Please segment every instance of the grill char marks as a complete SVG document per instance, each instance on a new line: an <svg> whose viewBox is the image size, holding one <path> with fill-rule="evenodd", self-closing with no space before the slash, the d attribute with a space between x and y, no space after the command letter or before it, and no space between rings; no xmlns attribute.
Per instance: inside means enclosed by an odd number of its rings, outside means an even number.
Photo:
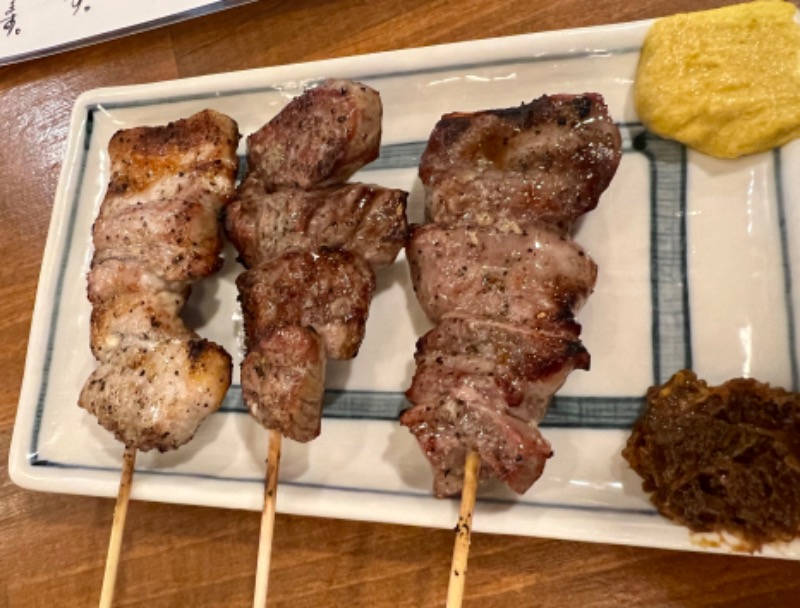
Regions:
<svg viewBox="0 0 800 608"><path fill-rule="evenodd" d="M375 284L374 270L392 263L406 240L406 193L373 185L343 183L358 169L377 157L380 143L382 108L378 93L362 84L332 79L300 95L248 140L249 172L239 190L237 201L227 210L226 229L248 270L237 279L245 322L247 355L242 365L243 395L249 410L261 424L297 441L307 442L319 435L326 357L345 360L355 356L361 344Z"/></svg>
<svg viewBox="0 0 800 608"><path fill-rule="evenodd" d="M515 108L479 112L471 114L457 113L444 115L434 129L420 163L420 174L426 193L426 209L429 220L438 223L461 222L483 225L510 220L517 223L544 221L567 231L577 218L596 207L600 195L608 186L614 175L621 157L620 133L608 114L601 95L589 93L577 96L565 95L545 96Z"/></svg>
<svg viewBox="0 0 800 608"><path fill-rule="evenodd" d="M220 406L231 380L231 358L220 346L202 339L185 326L179 315L189 293L191 282L215 272L220 267L221 235L218 216L233 194L238 162L236 152L239 136L236 122L221 114L207 110L165 126L136 128L117 132L108 144L112 176L93 228L94 256L88 278L88 295L93 307L91 319L91 348L100 364L84 385L78 404L96 416L100 424L128 446L143 450L173 450L191 439L202 421Z"/></svg>
<svg viewBox="0 0 800 608"><path fill-rule="evenodd" d="M504 482L514 491L523 494L541 474L546 461L552 454L552 449L535 426L528 425L504 411L502 397L485 377L470 378L451 370L441 373L425 366L417 369L412 387L406 395L415 405L402 413L401 421L415 436L434 469L434 491L438 497L459 494L463 483L463 469L467 451L477 451L481 458L481 475L483 479L494 477Z"/></svg>
<svg viewBox="0 0 800 608"><path fill-rule="evenodd" d="M256 346L262 336L277 326L288 325L313 328L321 338L328 356L335 359L349 359L355 357L363 339L369 306L375 287L375 275L363 259L348 252L331 250L321 250L314 252L290 252L266 262L239 275L236 282L240 292L248 351Z"/></svg>
<svg viewBox="0 0 800 608"><path fill-rule="evenodd" d="M239 139L238 127L234 121L214 110L204 110L185 120L179 120L164 126L132 128L117 132L109 142L109 154L111 161L111 174L105 205L110 211L119 203L125 204L138 196L154 199L178 198L207 202L212 206L219 206L221 201L228 201L235 191L234 181L238 168L238 157L235 152Z"/></svg>
<svg viewBox="0 0 800 608"><path fill-rule="evenodd" d="M421 338L417 345L416 362L420 368L425 366L458 372L464 378L486 378L501 393L509 414L524 421L538 422L543 418L551 396L559 389L573 369L588 370L590 361L589 354L578 339L567 332L563 335L525 328L518 325L493 322L480 317L448 316L436 327Z"/></svg>
<svg viewBox="0 0 800 608"><path fill-rule="evenodd" d="M252 269L260 260L272 258L292 250L308 251L322 247L343 249L361 256L375 269L392 264L404 242L406 233L405 211L407 195L404 191L357 183L342 184L312 190L290 189L268 190L256 175L251 174L241 187L238 199L227 209L226 226L245 266Z"/></svg>
<svg viewBox="0 0 800 608"><path fill-rule="evenodd" d="M434 469L434 492L441 497L461 492L466 453L475 451L481 456L481 478L497 478L521 495L537 480L553 450L537 428L555 392L563 385L572 369L589 369L590 357L580 340L575 314L594 289L598 268L585 252L567 236L576 218L594 208L615 172L621 155L620 136L599 94L561 95L541 98L517 108L445 115L434 128L420 164L420 175L426 191L426 212L431 224L413 228L406 248L413 284L422 309L437 326L418 341L415 357L417 368L407 395L412 405L399 419L415 436Z"/></svg>

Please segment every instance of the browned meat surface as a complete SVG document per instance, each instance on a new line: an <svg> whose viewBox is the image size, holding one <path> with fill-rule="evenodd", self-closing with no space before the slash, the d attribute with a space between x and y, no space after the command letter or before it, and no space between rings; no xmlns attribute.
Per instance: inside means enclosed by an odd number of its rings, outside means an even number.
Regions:
<svg viewBox="0 0 800 608"><path fill-rule="evenodd" d="M136 262L147 272L167 281L188 282L213 273L220 265L221 231L217 218L221 209L235 193L235 179L238 167L237 147L239 138L236 123L226 116L207 110L165 126L135 128L117 132L110 141L111 178L93 230L94 255L93 268L108 260ZM90 275L90 292L94 278Z"/></svg>
<svg viewBox="0 0 800 608"><path fill-rule="evenodd" d="M248 139L248 174L239 189L237 200L226 210L226 230L247 270L238 279L248 353L242 365L243 396L246 404L259 423L297 441L308 441L319 435L324 387L324 364L326 357L345 360L356 356L362 341L375 282L373 270L393 263L406 238L406 193L374 185L344 183L353 173L379 156L382 109L379 93L361 83L339 80L328 80L291 101L282 111Z"/></svg>
<svg viewBox="0 0 800 608"><path fill-rule="evenodd" d="M643 480L643 488L663 515L698 532L729 532L742 540L742 550L757 551L764 543L793 540L800 531L800 395L750 379L734 379L716 387L710 386L689 370L681 370L662 386L652 386L647 393L647 406L634 426L623 455Z"/></svg>
<svg viewBox="0 0 800 608"><path fill-rule="evenodd" d="M563 324L572 322L573 312L580 307L593 290L596 278L596 265L577 244L542 225L529 224L520 231L487 227L446 226L430 224L414 229L406 248L412 279L420 305L432 321L438 321L446 314L455 312L524 325L533 328L560 328Z"/></svg>
<svg viewBox="0 0 800 608"><path fill-rule="evenodd" d="M414 406L401 414L401 423L409 427L430 460L435 472L434 490L438 497L458 494L463 480L463 468L467 451L474 450L482 457L482 478L495 477L507 483L512 490L523 494L539 476L552 450L535 425L542 419L552 396L575 368L588 369L589 355L577 339L476 318L450 316L418 341L416 357L417 369L407 396Z"/></svg>
<svg viewBox="0 0 800 608"><path fill-rule="evenodd" d="M100 365L85 383L78 404L96 416L100 424L128 446L143 450L173 450L191 439L204 418L219 408L231 379L231 358L220 346L200 338L185 326L179 315L190 290L190 283L220 268L221 231L217 216L233 194L237 166L238 128L233 120L214 111L207 110L165 126L136 128L117 132L109 143L111 178L93 230L94 256L88 278L88 295L93 307L91 321L91 348Z"/></svg>
<svg viewBox="0 0 800 608"><path fill-rule="evenodd" d="M545 96L514 108L484 111L471 114L457 113L445 115L434 129L420 163L420 175L426 191L426 208L429 219L435 223L465 222L477 225L492 224L502 220L511 220L521 223L539 220L567 228L580 216L593 209L614 175L621 157L621 139L618 129L609 116L601 95L589 94Z"/></svg>
<svg viewBox="0 0 800 608"><path fill-rule="evenodd" d="M415 359L419 367L429 367L431 374L449 374L454 372L474 378L475 382L486 382L494 386L492 394L498 398L494 408L526 421L539 422L544 416L552 395L561 387L572 369L589 369L589 354L575 335L560 335L528 329L518 325L497 323L483 318L451 316L446 318L418 341Z"/></svg>
<svg viewBox="0 0 800 608"><path fill-rule="evenodd" d="M206 205L195 201L173 199L162 201L139 201L127 208L115 207L116 213L111 212L109 207L102 208L93 227L94 242L98 244L94 258L95 264L110 259L134 259L142 263L155 274L168 281L194 280L207 276L218 270L222 262L220 255L222 242L219 224L214 210L209 210Z"/></svg>
<svg viewBox="0 0 800 608"><path fill-rule="evenodd" d="M190 339L195 335L185 326L179 315L186 301L181 295L168 291L153 292L141 291L133 294L121 294L99 303L93 307L91 318L91 346L94 356L100 361L105 361L125 341L145 341L154 342L174 338Z"/></svg>
<svg viewBox="0 0 800 608"><path fill-rule="evenodd" d="M89 277L88 286L88 299L94 304L99 304L120 295L136 295L143 292L154 294L165 292L171 292L185 299L189 296L190 287L188 283L180 281L170 282L149 270L141 261L133 259L109 259L99 263L93 263Z"/></svg>
<svg viewBox="0 0 800 608"><path fill-rule="evenodd" d="M445 115L434 128L420 164L420 176L426 191L426 213L430 224L412 228L406 248L414 288L422 309L437 326L418 341L415 357L417 368L407 395L412 405L399 420L413 432L434 469L434 490L439 497L459 493L462 487L466 454L477 451L481 460L480 477L497 477L518 493L523 493L539 478L552 451L537 427L554 395L574 369L589 370L590 356L579 340L580 328L574 316L594 289L598 267L568 235L575 219L594 208L615 173L621 156L621 139L600 95L590 94L545 96L516 108Z"/></svg>
<svg viewBox="0 0 800 608"><path fill-rule="evenodd" d="M348 359L355 356L363 339L370 303L375 287L374 273L363 259L348 252L336 250L322 250L315 252L290 252L243 273L237 279L245 325L248 351L261 341L261 336L276 326L293 325L312 328L321 336L327 355L335 359Z"/></svg>
<svg viewBox="0 0 800 608"><path fill-rule="evenodd" d="M313 329L294 325L274 327L263 334L244 359L241 369L244 400L253 416L266 428L278 430L282 435L299 442L308 442L319 435L326 358L323 342Z"/></svg>
<svg viewBox="0 0 800 608"><path fill-rule="evenodd" d="M108 150L111 163L111 176L101 212L115 215L125 209L174 199L198 202L217 210L235 194L235 179L238 169L238 157L235 152L238 145L239 136L237 124L228 117L212 110L205 110L183 120L176 121L165 126L143 127L119 131L111 139Z"/></svg>
<svg viewBox="0 0 800 608"><path fill-rule="evenodd" d="M292 100L282 111L259 130L248 137L248 167L250 172L256 172L264 185L272 189L280 187L295 187L306 189L341 183L347 180L360 168L378 157L381 137L382 103L376 91L362 84L343 80L328 80Z"/></svg>
<svg viewBox="0 0 800 608"><path fill-rule="evenodd" d="M552 455L552 449L536 428L508 414L500 388L486 376L466 374L453 370L445 372L430 365L422 365L417 371L412 385L407 394L413 406L402 413L400 420L415 436L434 469L434 492L441 497L459 493L463 482L463 469L467 451L477 451L481 458L481 473L484 478L492 476L502 480L514 491L522 494L541 475L546 459Z"/></svg>
<svg viewBox="0 0 800 608"><path fill-rule="evenodd" d="M392 264L404 243L406 234L406 192L373 185L359 184L345 184L310 190L291 188L269 191L257 177L251 174L240 188L238 199L226 209L226 231L239 252L245 267L253 268L261 260L267 260L292 250L313 250L321 247L345 249L361 256L375 268Z"/></svg>
<svg viewBox="0 0 800 608"><path fill-rule="evenodd" d="M220 406L231 381L231 358L221 347L204 339L188 339L182 337L152 341L128 340L108 355L88 379L81 392L79 405L98 417L98 422L127 446L133 446L142 451L156 449L163 451L179 447L191 439L202 422Z"/></svg>

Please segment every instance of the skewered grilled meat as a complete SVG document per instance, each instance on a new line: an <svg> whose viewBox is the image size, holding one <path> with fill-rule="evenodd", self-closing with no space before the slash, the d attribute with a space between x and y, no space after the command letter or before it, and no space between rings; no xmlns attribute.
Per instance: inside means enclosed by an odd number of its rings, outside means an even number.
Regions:
<svg viewBox="0 0 800 608"><path fill-rule="evenodd" d="M185 299L182 295L167 291L154 292L142 291L138 293L117 295L94 306L91 317L91 350L97 360L106 361L124 342L134 340L156 342L173 338L188 339L195 337L182 321L179 315L185 303Z"/></svg>
<svg viewBox="0 0 800 608"><path fill-rule="evenodd" d="M518 107L472 113L455 113L444 115L434 129L420 163L420 176L426 191L426 209L429 220L436 223L460 222L475 225L486 225L504 221L525 223L536 220L547 222L566 230L582 215L596 207L599 198L614 176L621 157L621 138L600 94L588 94L544 96Z"/></svg>
<svg viewBox="0 0 800 608"><path fill-rule="evenodd" d="M401 422L415 434L434 468L434 492L441 497L460 492L463 476L464 459L468 450L478 451L483 463L482 478L497 477L518 493L524 493L540 475L553 450L535 426L544 416L552 396L562 385L572 369L589 369L589 355L577 337L565 337L513 324L505 324L476 317L446 316L441 323L418 341L416 357L417 370L407 396L414 405L402 413Z"/></svg>
<svg viewBox="0 0 800 608"><path fill-rule="evenodd" d="M326 355L323 342L313 328L296 325L278 325L269 328L249 351L241 365L241 372L244 400L253 416L266 428L276 429L299 442L310 441L319 435L322 397L324 390Z"/></svg>
<svg viewBox="0 0 800 608"><path fill-rule="evenodd" d="M91 322L91 347L100 365L85 382L78 404L96 416L100 424L128 446L143 450L173 450L191 439L204 418L219 408L230 383L232 358L218 345L200 338L184 325L179 316L193 281L211 274L221 266L221 232L217 216L233 194L238 162L236 152L239 136L235 121L221 114L207 110L165 126L129 129L117 132L110 141L111 178L93 230L94 255L88 278L88 296L93 306Z"/></svg>
<svg viewBox="0 0 800 608"><path fill-rule="evenodd" d="M322 247L343 249L359 255L377 269L391 264L404 244L405 234L405 210L407 193L374 185L350 183L309 190L287 188L271 191L252 173L241 186L237 200L228 207L226 221L227 231L236 247L245 266L252 269L260 260L270 259L290 250L310 251Z"/></svg>
<svg viewBox="0 0 800 608"><path fill-rule="evenodd" d="M401 423L411 429L434 469L434 491L438 497L460 493L463 484L464 462L468 451L477 451L481 458L481 478L495 477L506 483L515 492L524 493L541 474L546 461L552 454L552 449L536 428L508 414L502 392L488 375L471 375L452 370L445 371L431 366L422 366L417 369L412 386L407 393L408 399L416 405L402 412Z"/></svg>
<svg viewBox="0 0 800 608"><path fill-rule="evenodd" d="M179 281L168 281L148 269L141 261L130 259L116 259L112 258L98 264L93 263L88 277L87 286L88 298L91 303L96 306L116 296L129 295L136 295L140 293L148 293L155 294L163 292L170 292L185 299L189 296L190 287L188 283Z"/></svg>
<svg viewBox="0 0 800 608"><path fill-rule="evenodd" d="M370 302L375 289L374 269L391 264L405 241L407 193L371 185L342 183L363 165L377 157L380 143L382 107L377 92L362 84L339 80L327 81L292 101L273 119L248 139L249 172L240 188L238 198L227 210L226 229L247 269L237 280L245 323L247 354L242 366L243 397L250 412L263 425L297 441L307 442L319 435L326 357L345 360L355 356L363 339Z"/></svg>
<svg viewBox="0 0 800 608"><path fill-rule="evenodd" d="M137 200L123 205L110 205L101 209L93 228L93 236L96 246L94 262L100 264L107 260L138 260L166 281L186 281L199 279L217 270L221 264L220 252L221 244L217 219L213 214L214 209L194 200L179 200L171 199L152 201Z"/></svg>
<svg viewBox="0 0 800 608"><path fill-rule="evenodd" d="M501 323L480 317L447 316L438 325L419 340L415 360L420 369L430 368L432 374L456 374L475 383L487 382L501 396L509 414L524 421L539 422L544 416L551 397L561 386L573 369L589 369L590 355L576 336L566 332L562 335L506 323Z"/></svg>
<svg viewBox="0 0 800 608"><path fill-rule="evenodd" d="M247 350L255 347L264 333L277 326L288 325L313 328L322 340L327 356L336 359L349 359L355 356L363 339L369 306L375 287L374 273L362 258L345 251L320 250L312 252L289 252L242 273L237 279L245 325Z"/></svg>
<svg viewBox="0 0 800 608"><path fill-rule="evenodd" d="M444 116L434 128L420 163L420 175L426 190L426 215L435 223L413 228L407 247L412 279L421 308L438 325L418 341L415 359L418 367L406 395L413 406L401 413L400 421L414 434L434 469L434 492L439 496L457 494L462 489L465 457L470 450L480 454L481 478L496 477L521 494L540 476L552 450L537 428L551 399L573 369L589 369L590 356L579 340L580 328L573 317L594 289L597 267L587 254L565 236L576 219L596 206L599 197L615 173L621 155L620 136L599 94L546 96L517 108Z"/></svg>
<svg viewBox="0 0 800 608"><path fill-rule="evenodd" d="M127 446L134 446L141 451L174 449L189 441L205 418L219 408L230 383L231 363L229 355L220 347L208 340L182 337L151 341L127 340L108 355L87 381L80 396L80 405L97 416L99 422Z"/></svg>
<svg viewBox="0 0 800 608"><path fill-rule="evenodd" d="M421 306L431 320L438 321L448 313L458 313L524 325L533 328L559 328L565 323L572 323L574 310L578 309L593 290L596 278L596 265L578 245L544 226L531 224L517 230L503 230L496 227L450 226L429 224L412 230L407 250L413 284Z"/></svg>
<svg viewBox="0 0 800 608"><path fill-rule="evenodd" d="M307 189L343 183L359 169L378 157L381 137L382 106L379 94L374 90L362 84L344 80L327 80L294 99L276 116L259 130L248 137L248 172L257 174L260 181L271 190L284 187Z"/></svg>

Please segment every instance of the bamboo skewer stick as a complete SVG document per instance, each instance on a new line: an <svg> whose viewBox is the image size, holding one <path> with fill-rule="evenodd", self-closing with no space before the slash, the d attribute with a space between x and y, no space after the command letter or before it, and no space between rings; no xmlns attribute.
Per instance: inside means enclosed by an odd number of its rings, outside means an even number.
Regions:
<svg viewBox="0 0 800 608"><path fill-rule="evenodd" d="M276 508L277 492L281 451L282 435L277 430L270 430L264 498L264 505L262 513L256 573L254 600L253 608L265 608L267 604L268 585Z"/></svg>
<svg viewBox="0 0 800 608"><path fill-rule="evenodd" d="M103 608L110 608L113 603L117 573L124 530L131 489L137 450L137 447L126 447L123 456L123 463L117 499L115 507L105 569L99 606Z"/></svg>
<svg viewBox="0 0 800 608"><path fill-rule="evenodd" d="M456 528L456 537L450 573L446 608L460 608L462 604L471 536L472 520L476 496L478 475L480 466L480 458L477 452L469 451L466 460L458 524Z"/></svg>

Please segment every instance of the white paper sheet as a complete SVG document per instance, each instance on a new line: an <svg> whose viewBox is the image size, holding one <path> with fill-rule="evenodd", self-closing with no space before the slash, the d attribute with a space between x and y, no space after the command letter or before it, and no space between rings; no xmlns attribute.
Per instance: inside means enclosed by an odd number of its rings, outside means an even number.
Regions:
<svg viewBox="0 0 800 608"><path fill-rule="evenodd" d="M253 0L225 0L221 1L199 0L78 0L0 0L0 65L41 56L160 26L172 22L206 14L248 2Z"/></svg>

